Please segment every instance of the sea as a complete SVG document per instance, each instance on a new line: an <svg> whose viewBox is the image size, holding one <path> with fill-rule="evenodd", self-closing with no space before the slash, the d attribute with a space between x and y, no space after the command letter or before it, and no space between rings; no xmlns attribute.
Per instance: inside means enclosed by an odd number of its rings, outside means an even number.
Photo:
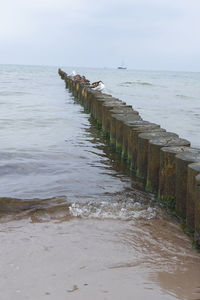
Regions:
<svg viewBox="0 0 200 300"><path fill-rule="evenodd" d="M145 192L143 182L136 178L121 160L118 154L114 153L90 116L67 89L58 74L58 67L69 74L74 70L91 81L102 80L105 85L105 92L122 100L139 112L143 119L159 124L164 128L190 141L192 147L200 148L200 73L182 72L105 69L70 67L5 65L0 65L0 234L1 252L0 299L66 299L151 299L197 299L200 295L200 257L198 252L192 248L192 238L184 233L179 222L156 203L154 195Z"/></svg>

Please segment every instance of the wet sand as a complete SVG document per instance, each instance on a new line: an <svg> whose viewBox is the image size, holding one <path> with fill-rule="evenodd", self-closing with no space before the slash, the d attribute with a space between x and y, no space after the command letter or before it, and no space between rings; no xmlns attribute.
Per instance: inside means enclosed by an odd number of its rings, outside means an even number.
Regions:
<svg viewBox="0 0 200 300"><path fill-rule="evenodd" d="M38 299L81 299L94 300L99 299L146 299L200 299L200 255L192 247L190 238L184 234L179 224L164 215L148 220L141 220L128 221L108 219L71 217L68 208L53 211L44 213L38 210L25 217L21 216L18 220L14 218L0 224L1 259L0 288L0 299L6 300L15 299L29 299L33 300Z"/></svg>

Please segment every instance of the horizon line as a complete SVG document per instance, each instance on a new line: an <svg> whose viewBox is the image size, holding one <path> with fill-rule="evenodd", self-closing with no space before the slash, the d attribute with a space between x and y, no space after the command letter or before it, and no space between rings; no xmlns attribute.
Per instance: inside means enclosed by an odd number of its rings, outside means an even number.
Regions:
<svg viewBox="0 0 200 300"><path fill-rule="evenodd" d="M0 63L0 66L12 66L37 67L45 67L70 68L74 69L78 68L93 69L112 70L118 70L118 67L105 67L107 66L102 67L76 66L57 65L41 64L30 64L22 63L24 64L16 63ZM166 72L183 73L200 73L200 71L179 70L155 69L134 68L128 68L127 66L127 69L123 70L119 70L119 72L133 71L137 71L156 72Z"/></svg>

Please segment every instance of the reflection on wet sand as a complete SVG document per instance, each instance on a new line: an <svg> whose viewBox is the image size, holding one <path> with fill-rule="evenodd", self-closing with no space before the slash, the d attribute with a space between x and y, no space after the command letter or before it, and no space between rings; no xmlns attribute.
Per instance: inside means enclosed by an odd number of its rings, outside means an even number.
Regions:
<svg viewBox="0 0 200 300"><path fill-rule="evenodd" d="M198 253L191 249L191 240L183 233L178 224L164 216L148 220L141 219L129 221L91 218L64 218L59 214L49 214L49 220L45 214L40 212L19 220L1 224L0 238L2 258L1 263L0 298L5 300L16 299L46 299L47 294L49 299L97 299L154 299L158 300L163 299L199 299L200 258Z"/></svg>

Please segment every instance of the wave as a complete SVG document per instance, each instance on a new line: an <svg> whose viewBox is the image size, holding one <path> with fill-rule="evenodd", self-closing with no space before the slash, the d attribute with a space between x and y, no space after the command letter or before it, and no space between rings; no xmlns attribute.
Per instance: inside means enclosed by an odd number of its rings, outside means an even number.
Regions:
<svg viewBox="0 0 200 300"><path fill-rule="evenodd" d="M137 219L151 219L156 217L157 213L157 209L149 206L145 206L138 202L134 202L132 203L124 201L117 202L104 202L96 203L90 202L82 204L80 203L72 203L69 208L71 215L75 217L89 218L108 219L132 220Z"/></svg>
<svg viewBox="0 0 200 300"><path fill-rule="evenodd" d="M41 163L43 162L39 161L32 161L22 162L18 161L20 162L7 163L1 164L0 162L0 176L15 175L19 176L20 175L26 175L35 174L39 172L41 173L39 174L49 174L49 170L47 165Z"/></svg>
<svg viewBox="0 0 200 300"><path fill-rule="evenodd" d="M47 209L51 207L56 207L61 205L66 204L66 198L65 196L61 196L59 197L55 197L44 199L40 199L36 198L32 199L27 199L29 200L16 198L2 197L0 199L0 215L8 213L13 212L15 213L25 211L41 209Z"/></svg>
<svg viewBox="0 0 200 300"><path fill-rule="evenodd" d="M155 86L153 84L149 82L135 81L128 81L120 83L120 86L130 86L135 85L150 86Z"/></svg>
<svg viewBox="0 0 200 300"><path fill-rule="evenodd" d="M69 220L73 218L80 218L89 219L93 218L98 219L111 219L126 220L124 221L143 219L148 220L156 217L159 213L159 209L149 204L146 204L135 201L126 200L122 201L104 201L98 202L90 201L82 203L80 202L73 202L67 201L66 196L61 197L55 197L47 199L37 199L25 200L14 198L0 198L0 217L1 223L24 218L30 218L34 222L42 222L52 220Z"/></svg>
<svg viewBox="0 0 200 300"><path fill-rule="evenodd" d="M32 95L34 94L30 92L18 91L0 91L0 96L11 96L26 95Z"/></svg>
<svg viewBox="0 0 200 300"><path fill-rule="evenodd" d="M175 96L183 99L194 99L194 97L180 94L178 94Z"/></svg>

